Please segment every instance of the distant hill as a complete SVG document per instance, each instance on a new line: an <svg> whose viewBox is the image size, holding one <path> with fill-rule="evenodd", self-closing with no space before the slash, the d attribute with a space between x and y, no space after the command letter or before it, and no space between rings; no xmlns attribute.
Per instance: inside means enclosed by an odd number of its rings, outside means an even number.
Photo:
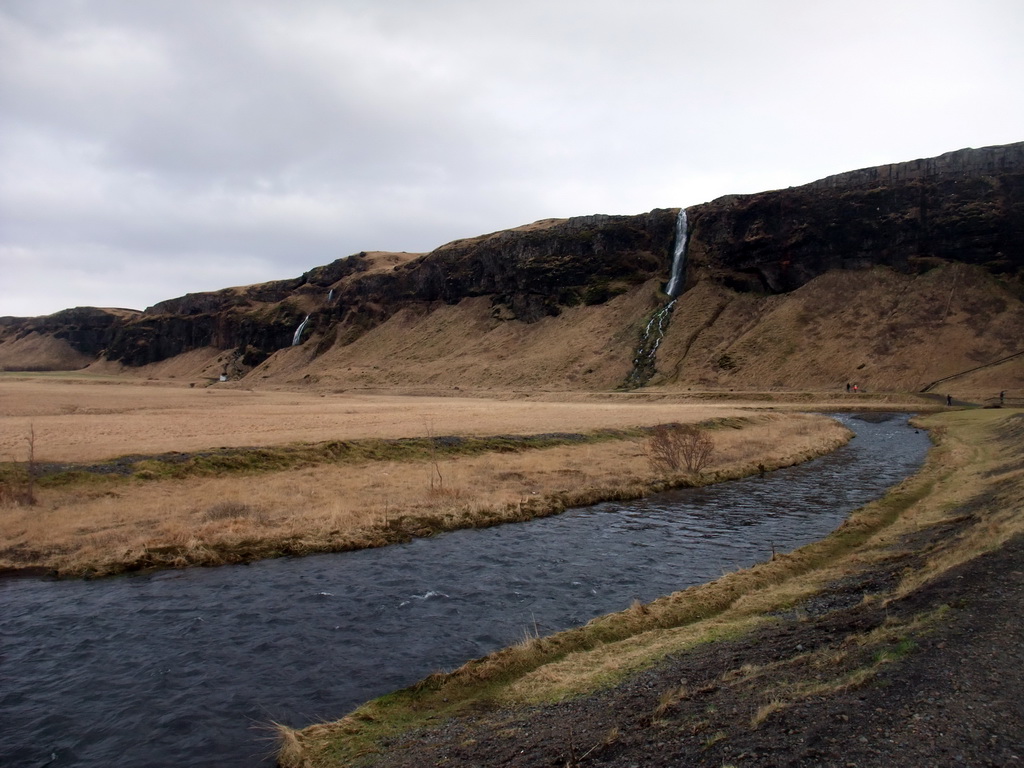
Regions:
<svg viewBox="0 0 1024 768"><path fill-rule="evenodd" d="M597 390L629 385L673 389L814 389L856 383L862 389L918 390L936 380L1024 352L1024 143L953 152L934 158L848 172L799 187L720 199L687 208L689 231L684 291L669 311L650 322L671 300L663 292L671 264L678 208L633 216L600 215L546 221L446 244L427 254L359 253L310 270L297 278L170 299L140 312L79 307L42 318L0 318L0 370L111 369L191 379L242 378L249 384L312 384L329 388L384 387ZM1024 389L1024 360L1018 357L950 381L950 385L976 391ZM647 341L657 352L633 372L644 331L662 325L665 337ZM292 345L299 326L308 317L297 346Z"/></svg>

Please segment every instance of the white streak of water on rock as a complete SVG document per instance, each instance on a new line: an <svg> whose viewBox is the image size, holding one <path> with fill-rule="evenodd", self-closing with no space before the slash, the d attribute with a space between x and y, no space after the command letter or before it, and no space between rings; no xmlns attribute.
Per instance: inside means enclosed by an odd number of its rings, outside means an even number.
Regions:
<svg viewBox="0 0 1024 768"><path fill-rule="evenodd" d="M688 227L686 212L685 208L681 208L676 222L676 238L670 275L670 279L666 288L666 294L674 298L678 296L682 289L685 279L686 245L687 245Z"/></svg>
<svg viewBox="0 0 1024 768"><path fill-rule="evenodd" d="M292 346L298 346L301 341L301 336L310 318L310 315L307 315L297 328L293 336Z"/></svg>

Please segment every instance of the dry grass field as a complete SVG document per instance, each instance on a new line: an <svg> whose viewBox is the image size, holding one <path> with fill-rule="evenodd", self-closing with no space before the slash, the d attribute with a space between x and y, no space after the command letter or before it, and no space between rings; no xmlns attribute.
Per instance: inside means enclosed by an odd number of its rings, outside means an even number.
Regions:
<svg viewBox="0 0 1024 768"><path fill-rule="evenodd" d="M304 461L281 470L250 463L243 468L174 475L162 471L169 464L155 461L126 476L81 475L59 482L38 481L33 488L36 504L19 503L10 493L0 512L0 567L42 567L66 574L111 573L138 567L225 563L277 555L373 546L448 529L522 519L605 498L635 497L658 487L695 480L654 468L647 455L647 438L634 429L669 422L712 422L716 453L701 482L796 462L833 448L846 439L846 430L826 417L788 412L770 413L757 402L714 403L608 397L514 398L455 398L190 388L179 384L95 378L41 376L0 379L0 458L24 468L31 434L36 463L99 461L129 454L191 453L224 446L287 447L320 442L464 435L579 433L593 436L597 430L625 430L619 434L538 449L496 449L468 456L428 451L416 457Z"/></svg>
<svg viewBox="0 0 1024 768"><path fill-rule="evenodd" d="M179 383L76 374L0 375L0 461L26 461L26 439L31 428L35 433L37 461L94 461L130 454L148 454L236 446L269 446L300 442L442 435L531 434L645 426L677 421L687 422L744 415L752 409L818 409L860 407L918 410L927 403L912 396L847 397L839 393L765 396L756 392L721 395L649 395L622 393L540 393L530 396L513 393L487 393L486 397L413 396L371 393L245 389L233 385L190 388Z"/></svg>

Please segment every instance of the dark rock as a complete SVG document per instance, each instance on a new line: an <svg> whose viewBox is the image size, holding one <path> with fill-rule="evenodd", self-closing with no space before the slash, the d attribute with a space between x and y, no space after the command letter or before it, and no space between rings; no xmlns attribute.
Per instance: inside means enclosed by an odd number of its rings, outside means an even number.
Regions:
<svg viewBox="0 0 1024 768"><path fill-rule="evenodd" d="M791 290L832 269L860 269L882 264L902 271L923 270L947 260L981 265L998 274L1024 278L1024 251L1018 246L1024 237L1024 142L1010 145L956 151L934 158L853 171L798 187L742 196L729 196L688 209L691 230L688 247L690 281L710 276L736 289L777 293Z"/></svg>
<svg viewBox="0 0 1024 768"><path fill-rule="evenodd" d="M21 338L32 333L52 336L66 341L76 350L91 356L99 356L123 326L141 314L137 310L117 309L106 309L91 307L76 307L45 316L30 318L0 317L0 342L5 338Z"/></svg>

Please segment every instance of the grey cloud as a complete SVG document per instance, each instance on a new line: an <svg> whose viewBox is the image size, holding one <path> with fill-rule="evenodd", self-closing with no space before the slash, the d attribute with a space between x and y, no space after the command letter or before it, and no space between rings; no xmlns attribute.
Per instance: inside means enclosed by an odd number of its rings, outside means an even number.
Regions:
<svg viewBox="0 0 1024 768"><path fill-rule="evenodd" d="M361 249L426 250L450 240L546 217L693 204L723 194L795 184L851 168L936 154L963 146L1018 141L1024 106L1011 97L1024 65L1022 13L1012 0L973 3L869 0L854 7L801 1L693 3L664 0L627 4L606 0L504 3L343 0L148 0L7 0L0 8L0 268L24 287L63 278L65 293L0 290L0 314L50 312L69 304L145 305L178 293L288 276Z"/></svg>

